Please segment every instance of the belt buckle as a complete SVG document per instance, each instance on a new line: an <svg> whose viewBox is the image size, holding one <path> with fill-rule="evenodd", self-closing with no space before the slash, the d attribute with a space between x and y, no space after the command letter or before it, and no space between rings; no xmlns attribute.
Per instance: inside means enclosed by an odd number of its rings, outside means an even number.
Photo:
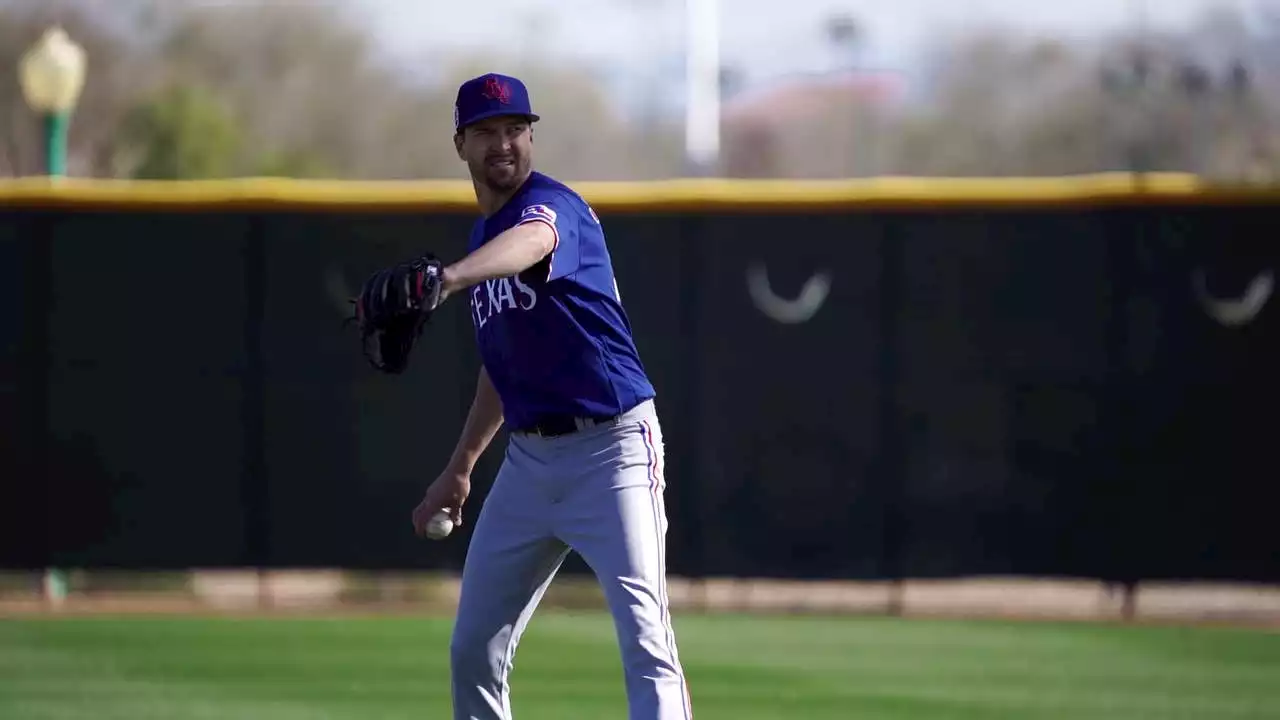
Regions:
<svg viewBox="0 0 1280 720"><path fill-rule="evenodd" d="M570 433L565 428L553 426L552 422L535 422L526 432L531 435L545 439L552 439Z"/></svg>
<svg viewBox="0 0 1280 720"><path fill-rule="evenodd" d="M572 422L571 428L567 423L562 426L551 422L536 422L525 432L543 438L555 438L603 425L617 419L617 416L606 418L598 418L574 416L566 419Z"/></svg>

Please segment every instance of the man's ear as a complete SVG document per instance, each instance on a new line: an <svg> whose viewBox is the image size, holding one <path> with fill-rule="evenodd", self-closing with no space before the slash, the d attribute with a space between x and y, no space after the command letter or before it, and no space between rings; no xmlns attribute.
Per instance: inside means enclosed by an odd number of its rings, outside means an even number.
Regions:
<svg viewBox="0 0 1280 720"><path fill-rule="evenodd" d="M460 160L465 160L463 153L463 131L456 131L454 137L455 150Z"/></svg>

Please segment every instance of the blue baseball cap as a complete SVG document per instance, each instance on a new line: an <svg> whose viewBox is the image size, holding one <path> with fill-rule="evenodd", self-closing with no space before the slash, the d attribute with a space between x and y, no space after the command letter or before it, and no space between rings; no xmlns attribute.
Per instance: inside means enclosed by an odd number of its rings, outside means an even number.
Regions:
<svg viewBox="0 0 1280 720"><path fill-rule="evenodd" d="M454 110L455 130L460 130L466 126L482 119L502 115L517 115L527 117L531 123L541 118L532 111L527 87L518 79L510 76L490 73L468 80L459 87Z"/></svg>

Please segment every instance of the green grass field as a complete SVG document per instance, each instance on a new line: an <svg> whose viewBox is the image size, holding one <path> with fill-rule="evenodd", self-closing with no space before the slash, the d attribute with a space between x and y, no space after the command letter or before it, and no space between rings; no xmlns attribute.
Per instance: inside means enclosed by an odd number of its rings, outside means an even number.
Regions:
<svg viewBox="0 0 1280 720"><path fill-rule="evenodd" d="M676 621L698 720L811 720L938 719L1209 720L1215 718L1280 718L1280 635L1252 630L865 618L684 616ZM447 620L397 617L307 618L200 618L152 616L0 619L0 718L7 720L194 720L329 720L448 719ZM612 628L606 615L546 612L536 617L518 654L512 680L515 717L519 720L626 720L626 711Z"/></svg>

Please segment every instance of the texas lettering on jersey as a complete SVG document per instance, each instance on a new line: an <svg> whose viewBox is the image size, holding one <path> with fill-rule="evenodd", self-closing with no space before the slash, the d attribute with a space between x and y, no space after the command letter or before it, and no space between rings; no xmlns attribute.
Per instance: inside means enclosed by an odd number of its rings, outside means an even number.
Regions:
<svg viewBox="0 0 1280 720"><path fill-rule="evenodd" d="M477 329L483 328L491 318L507 310L534 310L538 300L536 291L517 276L489 280L472 289L471 298L473 317ZM556 225L557 213L546 204L534 204L522 209L516 225L534 221L541 221L549 225L556 235L556 244L559 244L559 231Z"/></svg>
<svg viewBox="0 0 1280 720"><path fill-rule="evenodd" d="M534 289L525 283L517 276L487 280L471 289L471 307L476 327L481 329L492 318L508 310L532 310L536 307L538 298Z"/></svg>

